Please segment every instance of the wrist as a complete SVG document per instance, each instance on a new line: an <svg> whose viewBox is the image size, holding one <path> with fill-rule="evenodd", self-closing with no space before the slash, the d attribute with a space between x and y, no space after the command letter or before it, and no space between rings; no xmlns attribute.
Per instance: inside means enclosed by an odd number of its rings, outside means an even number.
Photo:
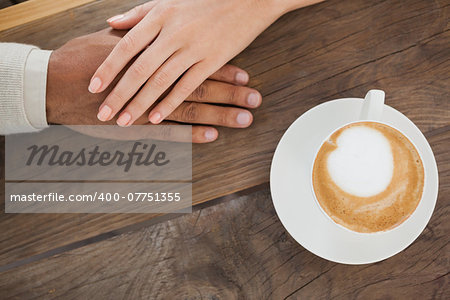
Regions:
<svg viewBox="0 0 450 300"><path fill-rule="evenodd" d="M257 18L256 22L261 22L264 24L270 25L284 14L288 12L287 10L287 6L284 2L284 0L249 0L242 2L242 0L236 0L234 5L232 0L230 3L232 9L235 9L236 5L241 5L245 12L252 12L255 17ZM289 2L292 0L287 0L285 1Z"/></svg>
<svg viewBox="0 0 450 300"><path fill-rule="evenodd" d="M50 124L59 124L58 111L58 107L57 102L60 97L58 94L58 87L61 84L57 82L59 77L58 74L58 67L60 63L60 59L58 50L54 50L50 56L48 67L47 75L46 98L46 106L47 122Z"/></svg>
<svg viewBox="0 0 450 300"><path fill-rule="evenodd" d="M304 7L318 3L323 1L325 0L255 0L261 2L265 2L269 9L276 13L279 17L291 11Z"/></svg>

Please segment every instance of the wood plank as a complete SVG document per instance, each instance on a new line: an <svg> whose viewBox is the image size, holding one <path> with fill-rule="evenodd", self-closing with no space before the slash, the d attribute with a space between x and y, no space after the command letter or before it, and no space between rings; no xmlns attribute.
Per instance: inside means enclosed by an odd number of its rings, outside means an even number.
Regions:
<svg viewBox="0 0 450 300"><path fill-rule="evenodd" d="M259 89L264 97L263 106L255 111L255 122L250 128L242 130L220 128L220 139L211 145L195 145L193 151L194 201L199 203L268 182L270 163L276 144L290 123L307 110L325 101L341 97L362 97L369 88L380 88L386 91L388 104L400 110L413 120L428 137L440 130L448 131L450 121L448 97L450 93L449 78L450 70L448 47L450 40L448 25L449 6L447 1L433 1L417 0L409 1L407 5L402 1L329 1L288 14L267 30L233 62L247 69L252 77L250 85ZM0 219L2 229L0 241L0 264L6 264L59 247L149 219L152 215L10 215L1 214ZM144 1L131 2L117 0L107 1L102 0L54 16L1 32L0 40L30 43L51 49L78 35L104 28L106 19Z"/></svg>
<svg viewBox="0 0 450 300"><path fill-rule="evenodd" d="M60 0L56 1L52 0L28 0L28 1L4 8L0 10L0 31L8 29L37 20L50 16L93 1L95 0Z"/></svg>
<svg viewBox="0 0 450 300"><path fill-rule="evenodd" d="M287 234L275 213L268 189L208 207L194 213L83 247L0 274L0 288L5 298L32 299L36 298L103 299L270 299L350 299L444 299L450 294L450 243L450 158L447 154L450 141L450 132L446 130L429 137L440 168L441 189L436 209L428 226L417 240L404 251L387 260L370 265L354 266L336 264L322 259L305 250Z"/></svg>

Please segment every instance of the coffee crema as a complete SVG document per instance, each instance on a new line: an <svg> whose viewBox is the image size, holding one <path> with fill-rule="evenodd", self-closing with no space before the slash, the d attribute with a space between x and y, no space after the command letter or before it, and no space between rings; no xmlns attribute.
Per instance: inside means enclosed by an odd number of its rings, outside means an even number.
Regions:
<svg viewBox="0 0 450 300"><path fill-rule="evenodd" d="M424 185L424 171L421 159L414 145L399 131L387 125L376 122L364 121L346 125L336 131L323 143L318 152L313 166L312 181L315 194L320 205L327 215L337 223L353 231L364 233L371 233L389 230L403 223L416 209L421 199Z"/></svg>

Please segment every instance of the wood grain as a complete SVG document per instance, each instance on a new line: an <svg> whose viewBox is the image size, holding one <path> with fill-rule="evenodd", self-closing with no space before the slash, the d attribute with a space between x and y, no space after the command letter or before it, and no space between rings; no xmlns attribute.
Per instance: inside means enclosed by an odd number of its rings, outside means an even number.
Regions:
<svg viewBox="0 0 450 300"><path fill-rule="evenodd" d="M56 1L50 0L28 0L28 1L4 8L5 9L0 10L0 31L12 28L24 24L44 18L75 7L94 1L95 0L60 0Z"/></svg>
<svg viewBox="0 0 450 300"><path fill-rule="evenodd" d="M268 182L270 163L277 143L288 126L305 111L325 101L342 97L362 97L371 87L386 90L386 102L412 119L429 139L450 130L449 84L450 68L448 47L450 43L449 20L450 1L413 0L409 1L354 0L350 1L329 1L290 13L279 20L252 43L233 63L248 70L251 76L250 85L260 90L264 96L263 105L254 112L255 122L250 128L241 130L221 128L219 141L209 145L194 145L193 152L194 202L199 203ZM60 247L150 219L153 215L11 215L1 214L0 221L2 229L0 241L0 265L12 263ZM35 44L47 49L58 47L71 38L104 28L106 19L144 1L102 0L1 32L0 40ZM441 159L438 168L449 168L448 160ZM433 149L438 146L431 141ZM450 145L446 139L447 150Z"/></svg>
<svg viewBox="0 0 450 300"><path fill-rule="evenodd" d="M218 204L175 219L83 247L0 274L0 288L5 298L29 299L40 298L57 299L63 297L67 299L299 299L447 299L450 292L450 237L448 233L450 229L450 160L447 153L450 142L450 132L446 131L430 137L440 169L441 189L435 212L428 226L419 238L406 250L387 260L373 264L358 266L340 265L322 259L305 250L289 236L276 216L268 189Z"/></svg>

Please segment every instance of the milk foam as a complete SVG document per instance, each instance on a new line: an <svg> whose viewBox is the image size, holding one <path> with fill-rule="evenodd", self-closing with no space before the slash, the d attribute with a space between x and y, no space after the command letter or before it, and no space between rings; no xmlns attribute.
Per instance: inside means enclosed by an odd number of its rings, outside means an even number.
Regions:
<svg viewBox="0 0 450 300"><path fill-rule="evenodd" d="M344 191L350 194L360 197L371 197L385 190L390 183L393 175L393 156L390 144L387 138L379 131L366 126L356 126L345 129L340 135L337 140L337 147L329 156L327 162L328 171L333 181Z"/></svg>

